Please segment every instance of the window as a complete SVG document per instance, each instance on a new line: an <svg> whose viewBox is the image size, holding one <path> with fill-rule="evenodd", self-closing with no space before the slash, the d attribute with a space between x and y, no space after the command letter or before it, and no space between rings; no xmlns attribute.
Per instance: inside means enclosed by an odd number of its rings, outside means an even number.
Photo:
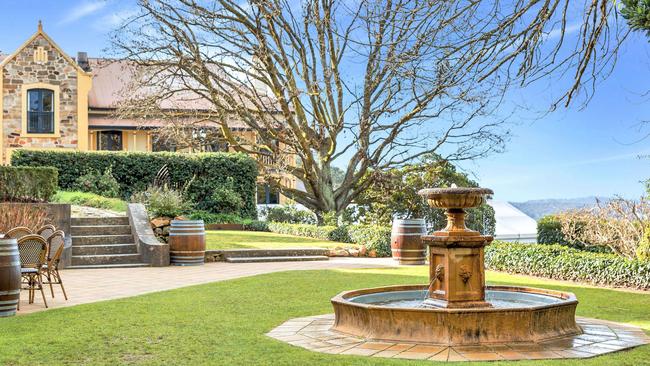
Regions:
<svg viewBox="0 0 650 366"><path fill-rule="evenodd" d="M28 89L27 102L27 133L42 134L55 134L54 106L54 91L47 89Z"/></svg>
<svg viewBox="0 0 650 366"><path fill-rule="evenodd" d="M123 144L122 131L112 130L110 131L99 131L97 134L97 150L112 151L119 151L123 150Z"/></svg>
<svg viewBox="0 0 650 366"><path fill-rule="evenodd" d="M163 136L157 135L155 135L152 140L152 151L154 152L169 151L173 152L177 151L177 148L174 142L170 139Z"/></svg>
<svg viewBox="0 0 650 366"><path fill-rule="evenodd" d="M259 184L257 187L257 204L279 204L279 193L276 189L272 189L269 184Z"/></svg>

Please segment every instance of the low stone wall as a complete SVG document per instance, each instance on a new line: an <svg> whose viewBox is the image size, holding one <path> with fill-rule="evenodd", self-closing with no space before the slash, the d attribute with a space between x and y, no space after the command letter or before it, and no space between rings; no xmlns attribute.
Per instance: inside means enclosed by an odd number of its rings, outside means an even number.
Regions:
<svg viewBox="0 0 650 366"><path fill-rule="evenodd" d="M50 221L58 230L62 230L65 234L64 243L64 251L63 251L60 263L60 268L64 268L71 265L72 250L71 227L71 204L49 203L15 203L0 203L0 211L4 207L26 205L39 208L45 210Z"/></svg>
<svg viewBox="0 0 650 366"><path fill-rule="evenodd" d="M127 206L127 213L134 238L143 262L155 267L168 266L170 262L169 251L169 245L158 240L152 229L146 208L142 204L132 203Z"/></svg>

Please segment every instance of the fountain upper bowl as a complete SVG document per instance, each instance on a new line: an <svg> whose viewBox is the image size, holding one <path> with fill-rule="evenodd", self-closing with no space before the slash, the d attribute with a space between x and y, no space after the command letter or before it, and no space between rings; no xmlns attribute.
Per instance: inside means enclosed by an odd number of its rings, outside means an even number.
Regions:
<svg viewBox="0 0 650 366"><path fill-rule="evenodd" d="M450 188L437 188L421 189L418 193L425 198L431 207L440 208L466 208L477 207L485 202L485 196L493 194L492 189L473 187L454 187Z"/></svg>

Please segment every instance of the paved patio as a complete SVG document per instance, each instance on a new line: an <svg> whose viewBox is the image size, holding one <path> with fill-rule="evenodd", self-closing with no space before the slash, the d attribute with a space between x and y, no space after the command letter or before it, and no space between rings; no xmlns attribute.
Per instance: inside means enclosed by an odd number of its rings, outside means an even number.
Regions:
<svg viewBox="0 0 650 366"><path fill-rule="evenodd" d="M223 262L207 263L203 266L187 267L158 267L99 269L73 269L61 271L69 300L65 301L59 285L54 286L55 298L51 298L50 289L46 285L45 292L47 301L50 309L121 298L201 284L288 270L317 270L321 269L370 268L393 267L398 264L391 259L349 258L333 258L328 261L298 262L252 263L231 264ZM18 315L47 310L44 306L42 296L37 292L34 304L28 304L27 291L22 291L21 296L21 308Z"/></svg>
<svg viewBox="0 0 650 366"><path fill-rule="evenodd" d="M266 335L295 346L322 353L355 355L373 357L457 362L462 361L527 360L571 358L589 358L650 343L650 337L646 336L642 329L628 325L587 318L577 318L577 322L583 330L583 334L558 338L544 342L534 343L521 343L449 347L437 344L424 344L367 339L344 334L331 329L334 324L334 314L323 315L292 319L277 327Z"/></svg>

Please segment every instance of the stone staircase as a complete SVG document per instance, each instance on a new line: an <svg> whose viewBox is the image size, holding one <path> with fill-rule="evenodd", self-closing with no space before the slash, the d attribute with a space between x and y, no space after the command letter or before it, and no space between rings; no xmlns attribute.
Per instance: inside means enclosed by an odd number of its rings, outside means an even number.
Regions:
<svg viewBox="0 0 650 366"><path fill-rule="evenodd" d="M288 248L286 249L239 249L223 250L219 251L225 261L231 263L248 263L271 262L306 261L315 261L328 260L328 249L318 248Z"/></svg>
<svg viewBox="0 0 650 366"><path fill-rule="evenodd" d="M149 264L142 263L131 230L128 217L104 217L100 218L72 218L71 227L72 249L71 266L67 267L72 269L145 267Z"/></svg>

